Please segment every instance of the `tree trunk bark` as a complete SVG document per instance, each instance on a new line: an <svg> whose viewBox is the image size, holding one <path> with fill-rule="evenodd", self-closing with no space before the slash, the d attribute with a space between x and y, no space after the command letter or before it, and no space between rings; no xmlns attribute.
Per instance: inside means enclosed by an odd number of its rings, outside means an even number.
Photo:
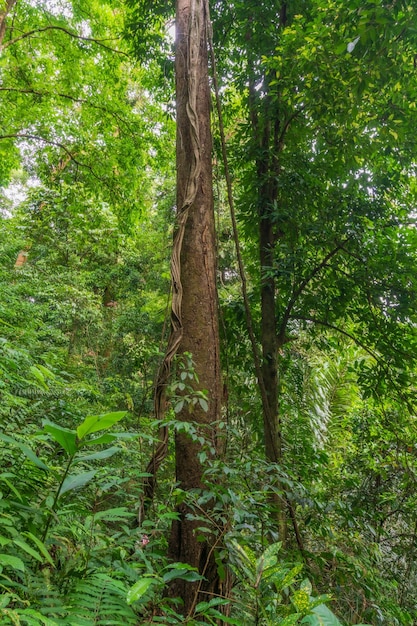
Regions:
<svg viewBox="0 0 417 626"><path fill-rule="evenodd" d="M206 0L177 0L176 43L177 155L177 203L178 219L187 211L180 256L180 275L182 294L181 320L182 326L182 338L178 354L191 353L197 376L191 383L195 391L208 390L208 411L204 410L197 401L190 411L186 402L177 419L194 423L199 434L216 450L216 426L220 416L221 388L219 349L218 306L216 283L216 254L212 183L212 144L210 124L210 94L208 76L207 43L208 11ZM182 598L184 615L191 615L196 603L202 599L204 591L217 592L217 577L213 554L209 540L199 540L196 530L201 523L189 518L191 511L186 503L179 506L180 519L173 523L169 548L170 556L174 561L185 562L195 567L208 580L205 584L174 580L169 594ZM176 457L176 477L184 491L203 488L203 467L198 458L203 449L200 442L181 431L176 433L175 443Z"/></svg>
<svg viewBox="0 0 417 626"><path fill-rule="evenodd" d="M1 49L3 41L6 31L6 20L8 15L18 0L6 0L4 8L0 13L0 49Z"/></svg>

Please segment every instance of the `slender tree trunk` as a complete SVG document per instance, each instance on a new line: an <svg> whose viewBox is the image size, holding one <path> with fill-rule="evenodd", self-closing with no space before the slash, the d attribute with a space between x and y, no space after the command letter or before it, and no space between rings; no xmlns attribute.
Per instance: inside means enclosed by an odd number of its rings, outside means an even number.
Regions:
<svg viewBox="0 0 417 626"><path fill-rule="evenodd" d="M197 403L190 412L186 405L177 418L195 423L200 434L216 449L216 424L220 416L221 387L219 350L218 309L216 282L216 257L212 184L212 145L210 125L210 95L208 77L207 40L208 14L206 0L177 0L176 72L177 124L177 207L179 220L187 210L180 257L180 271L182 295L181 321L182 325L182 338L178 354L191 353L198 379L193 382L195 390L208 390L208 412ZM199 540L196 530L201 523L188 518L191 510L184 504L179 507L180 519L173 524L170 540L170 555L173 560L187 563L197 568L208 580L207 584L192 583L180 580L173 582L171 594L182 598L184 615L191 614L203 591L217 592L217 576L210 542ZM202 445L183 432L177 432L175 441L176 457L176 476L181 488L187 491L202 487L203 467L199 461Z"/></svg>
<svg viewBox="0 0 417 626"><path fill-rule="evenodd" d="M279 340L277 332L276 297L276 287L273 273L274 269L274 259L275 237L272 210L273 203L276 198L276 193L269 183L260 187L259 208L259 249L261 273L261 334L262 356L262 376L267 398L267 407L263 407L265 454L268 461L279 465L283 464L282 433L280 420L278 390L279 383L278 376L278 358ZM272 494L271 501L274 505L280 540L285 547L287 535L286 502L281 483L278 479L275 486L276 491ZM271 172L264 172L265 177L267 174Z"/></svg>
<svg viewBox="0 0 417 626"><path fill-rule="evenodd" d="M270 111L272 104L268 95L260 104L255 86L253 67L249 64L249 103L254 142L257 151L256 164L256 172L259 183L258 194L259 249L260 271L261 319L260 341L262 348L262 361L261 372L262 380L258 383L263 387L262 402L265 450L265 456L269 462L283 465L282 434L279 410L278 389L279 385L278 354L281 339L277 333L276 282L274 276L276 234L273 211L277 198L277 178L279 174L280 132L280 122L277 110ZM280 481L278 479L270 499L275 509L275 519L278 526L280 540L285 547L287 536L286 500Z"/></svg>
<svg viewBox="0 0 417 626"><path fill-rule="evenodd" d="M265 455L268 461L283 466L282 432L279 403L279 368L278 353L284 340L278 333L278 325L276 303L276 282L274 276L275 254L275 245L277 236L274 212L278 196L279 159L282 148L282 140L285 135L282 131L279 107L269 96L268 78L264 76L264 88L266 95L260 100L256 85L254 64L249 55L248 61L249 75L249 108L255 146L257 151L256 164L258 183L259 254L260 266L261 324L260 342L262 347L262 381L259 381L265 391L262 403L265 449ZM285 548L287 537L287 503L282 483L277 479L271 501L275 509L275 517L278 527L280 540ZM287 20L287 2L281 4L279 28L284 28ZM251 41L251 31L249 23L246 39Z"/></svg>

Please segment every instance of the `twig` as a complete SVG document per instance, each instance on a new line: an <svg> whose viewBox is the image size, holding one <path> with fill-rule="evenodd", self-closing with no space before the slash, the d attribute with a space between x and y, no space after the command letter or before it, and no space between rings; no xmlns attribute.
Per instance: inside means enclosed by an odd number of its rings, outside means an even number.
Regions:
<svg viewBox="0 0 417 626"><path fill-rule="evenodd" d="M286 308L280 328L279 335L283 339L288 321L291 315L291 312L299 297L310 282L327 264L330 259L338 253L346 242L339 244L325 256L319 264L311 271L309 275L304 278L294 292Z"/></svg>

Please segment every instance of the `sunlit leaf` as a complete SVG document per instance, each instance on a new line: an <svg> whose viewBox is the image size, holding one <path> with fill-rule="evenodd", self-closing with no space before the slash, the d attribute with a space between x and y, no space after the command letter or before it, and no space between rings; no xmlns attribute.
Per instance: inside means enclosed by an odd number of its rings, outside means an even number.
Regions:
<svg viewBox="0 0 417 626"><path fill-rule="evenodd" d="M157 582L155 578L149 577L143 577L136 582L128 591L127 596L127 601L128 605L129 605L138 600L144 595L151 586Z"/></svg>
<svg viewBox="0 0 417 626"><path fill-rule="evenodd" d="M76 436L76 432L72 430L68 429L49 421L44 419L43 424L44 431L51 435L56 442L60 444L63 449L71 456L77 451Z"/></svg>
<svg viewBox="0 0 417 626"><path fill-rule="evenodd" d="M118 412L113 412L95 416L89 416L78 426L77 431L78 438L82 440L88 435L95 432L108 429L127 415L127 411L120 411Z"/></svg>
<svg viewBox="0 0 417 626"><path fill-rule="evenodd" d="M46 384L44 375L41 370L37 367L35 366L31 366L30 368L30 372L34 378L36 378L37 381L43 389L48 390L48 385Z"/></svg>

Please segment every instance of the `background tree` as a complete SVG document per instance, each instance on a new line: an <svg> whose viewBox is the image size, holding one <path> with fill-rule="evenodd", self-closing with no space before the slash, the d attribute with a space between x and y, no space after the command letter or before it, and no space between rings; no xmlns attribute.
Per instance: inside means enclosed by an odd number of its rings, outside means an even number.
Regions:
<svg viewBox="0 0 417 626"><path fill-rule="evenodd" d="M280 418L279 387L284 384L285 358L291 356L291 343L303 327L309 329L313 324L350 336L373 354L372 385L382 378L404 396L404 385L395 379L404 374L404 362L412 358L400 338L406 336L408 346L415 342L411 320L414 294L413 261L409 237L415 236L408 228L409 216L399 210L398 197L410 191L396 164L392 169L392 138L399 142L409 107L406 95L397 96L405 74L411 71L413 34L409 9L397 5L393 13L382 4L350 9L346 22L342 6L319 3L289 5L282 1L263 6L213 3L214 36L219 45L219 63L226 103L241 104L238 132L232 130L232 166L241 183L236 185L237 201L246 236L259 247L260 279L252 279L260 299L259 336L263 357L262 383L268 391L268 406L263 405L266 458L282 464L282 438L284 414ZM409 289L401 288L392 271L379 265L380 255L371 256L370 249L389 249L394 240L403 241L403 232L408 244L396 246ZM395 150L402 173L412 163L405 134L402 150ZM407 323L396 307L384 306L395 298L410 308ZM374 55L380 61L363 69L368 55ZM414 81L410 78L404 90L415 90ZM285 522L281 520L281 536L285 540Z"/></svg>

